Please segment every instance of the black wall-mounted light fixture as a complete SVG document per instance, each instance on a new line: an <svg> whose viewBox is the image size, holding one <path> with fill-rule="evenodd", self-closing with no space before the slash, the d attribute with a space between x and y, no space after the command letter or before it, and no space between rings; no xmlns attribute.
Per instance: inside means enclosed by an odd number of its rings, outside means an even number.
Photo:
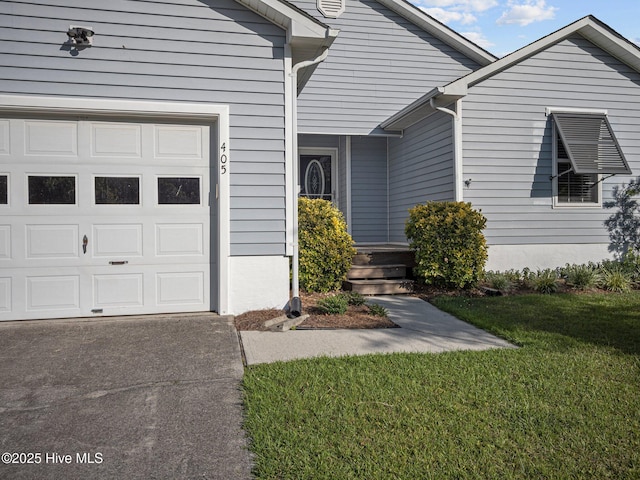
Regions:
<svg viewBox="0 0 640 480"><path fill-rule="evenodd" d="M72 43L77 47L87 47L92 45L92 37L94 36L94 32L91 27L75 26L72 25L67 32L67 34Z"/></svg>

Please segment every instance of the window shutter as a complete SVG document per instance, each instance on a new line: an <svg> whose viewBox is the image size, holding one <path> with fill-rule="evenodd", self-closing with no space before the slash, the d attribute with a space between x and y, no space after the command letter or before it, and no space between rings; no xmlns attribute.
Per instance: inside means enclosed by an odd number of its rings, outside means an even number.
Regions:
<svg viewBox="0 0 640 480"><path fill-rule="evenodd" d="M575 173L580 174L632 174L605 114L552 113L559 134Z"/></svg>
<svg viewBox="0 0 640 480"><path fill-rule="evenodd" d="M336 18L340 15L345 11L345 4L346 0L317 0L317 7L320 12L326 17L331 18Z"/></svg>

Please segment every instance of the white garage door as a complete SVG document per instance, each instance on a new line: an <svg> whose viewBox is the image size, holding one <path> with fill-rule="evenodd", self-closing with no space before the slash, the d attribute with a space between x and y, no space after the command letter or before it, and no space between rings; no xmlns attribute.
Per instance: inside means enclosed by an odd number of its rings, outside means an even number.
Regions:
<svg viewBox="0 0 640 480"><path fill-rule="evenodd" d="M209 184L209 129L208 125L134 122L15 118L0 120L0 320L198 311L210 310L210 229Z"/></svg>

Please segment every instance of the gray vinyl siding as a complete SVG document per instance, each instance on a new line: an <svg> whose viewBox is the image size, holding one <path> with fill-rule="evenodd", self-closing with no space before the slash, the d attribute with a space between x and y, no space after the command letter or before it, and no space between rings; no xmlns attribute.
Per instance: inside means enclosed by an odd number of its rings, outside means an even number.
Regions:
<svg viewBox="0 0 640 480"><path fill-rule="evenodd" d="M232 0L85 1L75 0L37 0L29 2L0 1L0 92L5 94L195 102L230 105L231 255L282 255L285 251L284 60L285 32L281 29ZM74 53L65 45L70 24L91 26L94 30L93 47Z"/></svg>
<svg viewBox="0 0 640 480"><path fill-rule="evenodd" d="M453 154L453 134L451 117L445 113L437 112L405 130L403 138L389 138L389 169L390 173L389 192L389 221L391 242L407 242L404 231L408 210L418 204L430 201L449 201L454 199Z"/></svg>
<svg viewBox="0 0 640 480"><path fill-rule="evenodd" d="M464 155L464 179L471 179L470 188L464 188L464 198L482 211L488 220L485 234L490 245L609 243L609 235L602 222L615 212L606 208L553 208L552 187L552 121L545 116L545 107L557 107L607 110L610 123L634 174L640 174L640 74L578 35L553 46L471 88L463 103ZM603 181L602 188L604 204L612 199L612 188L628 181L630 177L616 176Z"/></svg>
<svg viewBox="0 0 640 480"><path fill-rule="evenodd" d="M353 239L358 243L381 242L388 242L387 201L388 197L387 172L387 139L378 137L353 137L351 146L352 194L352 212L351 231Z"/></svg>
<svg viewBox="0 0 640 480"><path fill-rule="evenodd" d="M320 20L341 31L330 50L328 58L320 64L298 98L299 131L305 133L364 134L385 134L378 126L383 121L424 94L433 87L450 82L478 67L476 63L374 0L346 0L346 11L336 19L324 18L316 9L316 0L290 0L294 4Z"/></svg>

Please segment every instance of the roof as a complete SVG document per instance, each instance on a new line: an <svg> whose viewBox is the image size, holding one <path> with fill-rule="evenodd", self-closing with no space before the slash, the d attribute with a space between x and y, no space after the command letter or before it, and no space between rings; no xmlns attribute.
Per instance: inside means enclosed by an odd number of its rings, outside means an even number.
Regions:
<svg viewBox="0 0 640 480"><path fill-rule="evenodd" d="M500 59L442 87L437 87L404 109L381 124L385 130L396 131L406 128L435 111L433 104L444 106L464 97L469 88L513 66L563 40L575 34L579 34L635 70L640 72L640 48L625 38L610 27L593 16L589 15Z"/></svg>
<svg viewBox="0 0 640 480"><path fill-rule="evenodd" d="M235 0L283 29L287 31L287 40L292 50L292 61L294 65L300 62L316 58L332 45L339 32L314 18L285 0ZM316 65L304 69L300 72L298 80L298 88L301 89L311 75Z"/></svg>

